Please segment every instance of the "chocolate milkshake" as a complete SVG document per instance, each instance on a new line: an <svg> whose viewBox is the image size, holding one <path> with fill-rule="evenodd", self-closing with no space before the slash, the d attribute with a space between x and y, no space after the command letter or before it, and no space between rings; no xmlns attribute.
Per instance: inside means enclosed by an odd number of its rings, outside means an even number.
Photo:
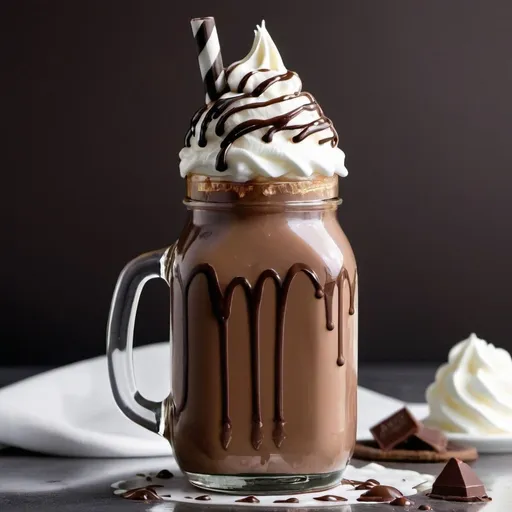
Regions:
<svg viewBox="0 0 512 512"><path fill-rule="evenodd" d="M164 434L172 445L178 463L193 484L208 489L247 493L319 490L338 484L355 445L357 377L357 271L353 252L337 220L338 177L347 175L336 131L312 95L303 91L300 78L286 68L264 24L256 29L254 45L247 57L225 69L223 84L218 94L209 94L208 103L193 116L180 157L180 170L187 187L185 203L190 212L189 221L176 244L166 251L163 257L147 256L148 265L160 265L159 273L171 287L172 394L164 404L144 404L157 415L154 429ZM125 413L140 423L117 381L114 361L111 372L115 397ZM197 29L195 36L207 42L208 31L202 34ZM140 395L131 401L142 405Z"/></svg>

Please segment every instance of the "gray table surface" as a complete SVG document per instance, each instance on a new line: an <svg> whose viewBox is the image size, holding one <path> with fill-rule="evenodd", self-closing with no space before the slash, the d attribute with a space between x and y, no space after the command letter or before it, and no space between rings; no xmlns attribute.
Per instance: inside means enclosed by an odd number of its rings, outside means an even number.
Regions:
<svg viewBox="0 0 512 512"><path fill-rule="evenodd" d="M161 512L171 511L196 512L214 508L218 510L247 510L248 507L213 507L202 504L174 504L167 502L137 502L124 500L113 495L109 484L130 476L139 471L159 470L166 466L166 458L148 459L79 459L48 457L12 449L0 450L0 512L14 512L32 510L43 512L66 511L81 512L112 511L140 512L144 511ZM347 512L367 511L372 512L399 510L417 510L420 504L429 503L435 511L448 512L478 511L483 509L487 512L512 512L512 455L483 456L472 465L485 484L494 501L486 504L469 504L432 501L421 495L413 497L415 504L408 509L382 504L343 505L328 507L328 510ZM360 370L360 384L371 389L408 401L422 401L425 387L434 377L435 366L413 364L415 365L364 365ZM0 387L37 372L35 368L15 369L0 368ZM410 464L398 463L385 465L437 475L443 464ZM306 510L298 508L282 509L270 508L266 510ZM325 510L325 506L307 510ZM355 466L364 464L353 460Z"/></svg>

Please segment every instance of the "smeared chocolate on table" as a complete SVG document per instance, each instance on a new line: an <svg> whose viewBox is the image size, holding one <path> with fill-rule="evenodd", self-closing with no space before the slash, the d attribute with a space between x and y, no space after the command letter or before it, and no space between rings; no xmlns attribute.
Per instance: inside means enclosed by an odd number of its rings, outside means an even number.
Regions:
<svg viewBox="0 0 512 512"><path fill-rule="evenodd" d="M260 503L260 500L255 496L251 495L241 499L236 500L236 502L245 503L252 503L257 504L255 503Z"/></svg>
<svg viewBox="0 0 512 512"><path fill-rule="evenodd" d="M402 497L403 495L399 490L393 487L384 485L376 485L364 493L359 497L357 501L364 502L388 502L392 501L396 498Z"/></svg>
<svg viewBox="0 0 512 512"><path fill-rule="evenodd" d="M355 486L355 490L368 490L378 485L380 485L380 482L374 479L369 479L364 482L360 483L359 485Z"/></svg>
<svg viewBox="0 0 512 512"><path fill-rule="evenodd" d="M412 506L414 503L406 497L404 496L403 496L395 498L392 502L391 500L390 505L408 507L408 506Z"/></svg>
<svg viewBox="0 0 512 512"><path fill-rule="evenodd" d="M134 500L139 501L158 501L163 499L155 492L155 488L164 486L158 485L150 485L148 486L125 491L121 496L126 499Z"/></svg>
<svg viewBox="0 0 512 512"><path fill-rule="evenodd" d="M347 501L347 499L343 497L336 495L325 495L313 498L313 499L317 501L330 502Z"/></svg>

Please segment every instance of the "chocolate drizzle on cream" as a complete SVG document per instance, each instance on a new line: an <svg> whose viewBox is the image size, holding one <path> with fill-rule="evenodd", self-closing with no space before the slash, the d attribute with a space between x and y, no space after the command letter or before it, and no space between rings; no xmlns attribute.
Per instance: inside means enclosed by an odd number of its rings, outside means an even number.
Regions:
<svg viewBox="0 0 512 512"><path fill-rule="evenodd" d="M265 101L234 105L241 100L260 97L269 87L278 82L290 80L297 75L290 71L272 76L264 80L250 92L243 92L250 78L258 73L267 72L268 68L251 71L242 77L237 88L237 95L229 98L220 98L206 106L201 107L193 116L185 140L185 146L190 147L192 138L196 133L197 126L204 113L205 114L199 130L198 143L199 147L207 147L206 131L213 120L218 119L215 132L219 136L224 135L226 122L231 116L242 111L263 108L278 103L282 103L301 97L306 97L308 102L293 109L288 112L266 119L250 119L239 124L226 134L220 145L220 149L216 161L216 170L220 172L226 171L228 167L226 157L228 150L237 139L259 129L268 128L262 137L262 141L266 143L272 142L274 134L280 131L300 131L290 139L295 143L299 143L314 133L330 129L333 134L319 140L319 144L330 143L333 148L338 144L338 136L331 120L325 116L320 106L311 94L299 91ZM318 117L311 121L306 123L290 124L295 118L305 111L317 112ZM227 70L228 76L236 66Z"/></svg>
<svg viewBox="0 0 512 512"><path fill-rule="evenodd" d="M219 338L221 396L221 411L222 425L220 438L222 447L227 451L232 437L232 424L230 414L228 342L229 343L229 320L231 313L233 297L236 288L241 287L245 295L250 327L250 341L252 417L251 443L255 450L259 449L263 440L263 426L261 408L260 383L260 313L264 286L267 280L272 280L276 290L276 319L274 369L274 427L272 437L277 449L281 446L286 437L283 404L283 391L285 323L288 298L292 284L296 276L301 273L305 274L311 282L315 298L325 300L326 322L327 331L335 328L332 315L334 290L338 285L338 350L337 365L341 367L344 363L342 352L343 346L343 294L345 279L347 283L350 296L349 316L354 314L356 272L351 283L347 270L344 267L338 277L322 286L315 271L306 264L296 263L289 268L283 280L275 269L266 269L259 276L254 286L244 277L236 276L222 289L217 272L212 265L205 263L195 266L185 280L178 271L177 278L183 297L183 391L182 400L176 409L178 417L185 408L188 395L189 350L188 343L188 307L190 287L197 276L202 275L206 278L212 312L217 322Z"/></svg>

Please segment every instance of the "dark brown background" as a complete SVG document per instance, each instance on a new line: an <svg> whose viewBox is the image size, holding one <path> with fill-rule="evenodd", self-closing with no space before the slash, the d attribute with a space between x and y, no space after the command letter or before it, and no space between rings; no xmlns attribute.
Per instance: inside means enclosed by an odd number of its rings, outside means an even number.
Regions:
<svg viewBox="0 0 512 512"><path fill-rule="evenodd" d="M512 199L512 1L434 0L239 1L39 1L1 1L1 147L2 232L0 364L58 364L102 353L108 306L117 275L125 262L139 253L171 244L185 221L177 156L189 118L203 98L189 16L216 15L226 64L246 54L252 44L252 27L264 17L288 67L299 72L306 89L313 92L337 127L350 174L342 183L341 222L355 249L360 271L360 354L364 360L442 360L451 344L473 332L512 350L511 304ZM140 343L167 338L167 303L166 285L153 283L143 298L137 332Z"/></svg>

